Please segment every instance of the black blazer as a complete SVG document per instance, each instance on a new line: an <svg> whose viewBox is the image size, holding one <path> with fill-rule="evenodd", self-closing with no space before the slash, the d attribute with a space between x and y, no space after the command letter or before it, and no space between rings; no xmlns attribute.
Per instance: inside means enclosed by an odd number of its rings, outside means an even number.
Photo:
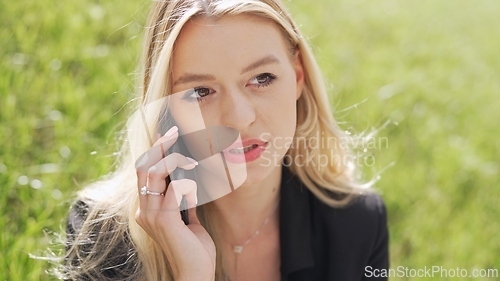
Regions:
<svg viewBox="0 0 500 281"><path fill-rule="evenodd" d="M341 209L329 207L319 200L287 169L283 169L281 188L280 222L281 270L283 281L316 280L333 280L346 281L369 280L387 280L387 278L375 278L377 270L388 269L389 264L388 245L388 234L386 218L386 210L383 202L379 196L375 194L361 195L346 207Z"/></svg>
<svg viewBox="0 0 500 281"><path fill-rule="evenodd" d="M388 269L388 234L386 222L386 211L383 202L379 196L374 194L362 195L347 207L340 209L329 207L316 198L287 168L283 168L280 196L280 227L281 269L282 281L314 281L333 280L346 281L369 280L387 280L387 278L367 278L365 273L369 276L375 269ZM100 280L128 280L128 276L136 269L137 257L135 250L131 247L130 238L124 236L123 247L118 247L112 253L112 257L106 257L101 268L97 268L88 274ZM73 207L68 218L67 231L69 240L79 232L90 205L79 200ZM91 251L91 241L88 248L82 245L82 252ZM78 280L87 280L89 275L80 277ZM78 261L68 261L78 267ZM107 235L101 232L97 235ZM368 266L372 266L365 272Z"/></svg>

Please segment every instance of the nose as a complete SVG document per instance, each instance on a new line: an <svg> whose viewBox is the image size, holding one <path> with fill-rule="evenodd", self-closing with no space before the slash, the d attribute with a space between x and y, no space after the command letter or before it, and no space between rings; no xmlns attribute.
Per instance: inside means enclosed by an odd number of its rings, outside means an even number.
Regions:
<svg viewBox="0 0 500 281"><path fill-rule="evenodd" d="M241 131L251 125L255 121L256 117L256 113L254 101L248 94L243 91L238 89L239 90L232 90L225 95L224 100L222 104L222 121L223 125L237 129Z"/></svg>

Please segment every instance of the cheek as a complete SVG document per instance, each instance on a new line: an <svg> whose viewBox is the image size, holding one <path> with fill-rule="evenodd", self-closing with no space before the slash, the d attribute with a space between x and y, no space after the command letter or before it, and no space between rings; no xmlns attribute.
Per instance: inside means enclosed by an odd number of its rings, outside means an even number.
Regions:
<svg viewBox="0 0 500 281"><path fill-rule="evenodd" d="M287 91L287 97L286 102L283 103L287 106L283 106L286 112L283 113L284 118L283 123L284 121L283 127L286 128L284 134L286 134L288 139L293 139L296 130L297 120L297 108L296 91L297 89L294 83L296 81L292 81L291 85Z"/></svg>
<svg viewBox="0 0 500 281"><path fill-rule="evenodd" d="M296 115L297 109L296 102L297 102L296 98L296 94L297 88L294 80L290 79L289 80L282 91L280 105L277 109L281 111L283 121L290 126L295 128L296 122Z"/></svg>
<svg viewBox="0 0 500 281"><path fill-rule="evenodd" d="M175 122L178 127L181 134L186 134L197 131L205 129L205 122L201 110L199 106L191 106L193 105L186 106L182 106L176 105L178 106L172 106L171 112L175 120Z"/></svg>
<svg viewBox="0 0 500 281"><path fill-rule="evenodd" d="M277 143L278 141L277 147L281 148L288 149L292 143L295 134L296 128L296 113L297 109L296 104L295 94L296 88L293 84L288 84L281 87L278 101L269 109L272 115L274 120L274 132Z"/></svg>

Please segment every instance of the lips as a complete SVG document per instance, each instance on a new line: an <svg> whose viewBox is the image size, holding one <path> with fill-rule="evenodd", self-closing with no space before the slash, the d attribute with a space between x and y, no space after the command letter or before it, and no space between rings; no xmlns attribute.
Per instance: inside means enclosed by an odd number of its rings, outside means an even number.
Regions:
<svg viewBox="0 0 500 281"><path fill-rule="evenodd" d="M239 164L247 162L251 162L259 158L266 149L268 144L269 143L258 139L245 139L241 142L237 141L231 145L231 146L224 150L224 155L226 160L232 163Z"/></svg>
<svg viewBox="0 0 500 281"><path fill-rule="evenodd" d="M229 149L229 153L238 154L243 154L243 153L251 151L251 150L256 148L260 145L256 144L251 144L251 145L243 147L238 148L234 148L230 150Z"/></svg>

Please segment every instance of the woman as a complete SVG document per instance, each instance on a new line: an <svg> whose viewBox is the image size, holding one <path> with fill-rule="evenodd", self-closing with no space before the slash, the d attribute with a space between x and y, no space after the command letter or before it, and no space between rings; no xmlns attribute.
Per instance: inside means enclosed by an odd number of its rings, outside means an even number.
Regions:
<svg viewBox="0 0 500 281"><path fill-rule="evenodd" d="M98 182L82 190L69 218L66 263L61 269L64 279L76 280L364 280L368 273L388 268L388 239L385 210L382 200L355 182L353 167L347 160L350 153L340 143L346 138L333 119L320 73L307 44L279 0L245 1L178 0L153 2L146 39L139 113L132 116L128 125L129 139L124 148L122 166L106 180ZM238 133L238 139L218 154L195 158L192 145L187 144L187 153L168 153L180 137L208 127L234 128ZM183 222L178 209L184 195L189 207L189 225ZM197 178L169 179L174 170L196 171ZM211 192L219 189L224 178L232 191L198 198L203 190ZM152 147L148 137L161 131ZM175 120L175 126L162 124L162 120ZM204 173L209 166L220 172ZM212 157L222 157L223 163Z"/></svg>

